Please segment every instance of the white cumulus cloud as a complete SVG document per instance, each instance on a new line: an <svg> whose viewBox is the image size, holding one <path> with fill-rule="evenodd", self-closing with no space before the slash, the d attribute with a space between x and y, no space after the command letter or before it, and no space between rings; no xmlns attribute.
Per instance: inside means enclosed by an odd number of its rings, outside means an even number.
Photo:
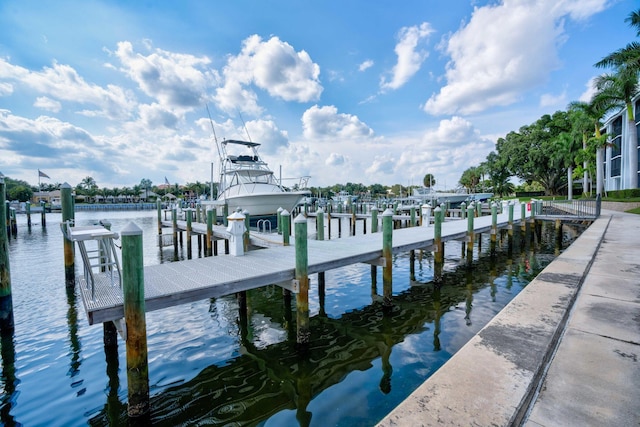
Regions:
<svg viewBox="0 0 640 427"><path fill-rule="evenodd" d="M334 138L336 143L347 139L373 138L374 134L373 130L360 120L357 116L343 113L338 113L336 106L327 106L319 107L316 105L305 111L302 117L303 131L305 137L311 139L315 139Z"/></svg>
<svg viewBox="0 0 640 427"><path fill-rule="evenodd" d="M289 44L276 37L272 37L265 42L257 35L253 35L244 40L241 52L236 56L230 57L227 64L223 70L224 84L216 91L216 100L221 108L230 112L237 109L258 115L262 109L258 106L257 96L254 91L253 86L265 91L271 96L288 101L307 102L319 99L323 89L319 80L320 67L312 61L308 53L303 50L298 52Z"/></svg>
<svg viewBox="0 0 640 427"><path fill-rule="evenodd" d="M450 57L445 76L447 83L437 94L432 95L424 105L425 112L436 115L461 113L466 114L478 112L494 106L504 106L516 102L524 91L544 82L549 78L549 74L561 65L558 56L558 48L565 40L564 22L566 18L581 20L591 16L604 8L607 0L527 0L523 1L505 0L499 3L476 8L470 21L450 37L445 44L445 51Z"/></svg>
<svg viewBox="0 0 640 427"><path fill-rule="evenodd" d="M418 26L404 27L399 31L398 37L399 41L396 45L395 50L398 60L391 73L392 75L390 82L383 77L380 84L382 90L390 89L394 90L399 88L405 84L420 68L423 62L428 56L428 52L418 48L420 44L427 39L434 31L430 24L425 22Z"/></svg>

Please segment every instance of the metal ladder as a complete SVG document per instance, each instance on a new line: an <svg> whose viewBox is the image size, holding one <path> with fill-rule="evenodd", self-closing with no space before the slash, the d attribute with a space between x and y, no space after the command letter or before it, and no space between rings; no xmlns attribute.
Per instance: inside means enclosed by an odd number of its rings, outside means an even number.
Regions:
<svg viewBox="0 0 640 427"><path fill-rule="evenodd" d="M91 292L91 298L95 300L95 293L96 277L100 274L108 275L111 285L121 287L121 271L114 241L119 238L118 233L113 232L102 226L95 226L73 227L67 222L65 235L68 239L77 243L82 259L84 267L84 275L87 287Z"/></svg>

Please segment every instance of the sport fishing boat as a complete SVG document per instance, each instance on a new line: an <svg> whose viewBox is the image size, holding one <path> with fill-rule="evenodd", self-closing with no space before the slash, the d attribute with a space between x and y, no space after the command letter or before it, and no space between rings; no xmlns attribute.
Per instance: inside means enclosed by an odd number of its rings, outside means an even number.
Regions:
<svg viewBox="0 0 640 427"><path fill-rule="evenodd" d="M309 190L289 191L282 186L282 178L276 179L273 172L263 160L258 156L258 149L261 144L249 141L231 140L223 140L220 145L220 177L218 187L217 204L227 203L230 213L238 208L248 211L251 217L275 215L280 207L291 212L296 205L305 197L311 194ZM309 177L301 178L300 187L304 188Z"/></svg>

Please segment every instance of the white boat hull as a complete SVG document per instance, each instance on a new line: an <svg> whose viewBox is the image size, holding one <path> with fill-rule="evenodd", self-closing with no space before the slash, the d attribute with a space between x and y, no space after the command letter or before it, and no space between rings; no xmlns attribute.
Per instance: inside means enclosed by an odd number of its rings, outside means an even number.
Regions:
<svg viewBox="0 0 640 427"><path fill-rule="evenodd" d="M293 208L305 197L309 195L310 191L298 191L295 192L261 193L243 194L230 196L225 199L221 198L217 199L219 203L227 203L229 208L229 214L238 208L248 211L250 216L259 216L276 215L278 208L283 208L292 213Z"/></svg>

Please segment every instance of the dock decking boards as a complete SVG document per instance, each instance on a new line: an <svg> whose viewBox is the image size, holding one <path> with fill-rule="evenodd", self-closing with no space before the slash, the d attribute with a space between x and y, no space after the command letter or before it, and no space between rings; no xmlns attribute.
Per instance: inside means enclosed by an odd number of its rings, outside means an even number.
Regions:
<svg viewBox="0 0 640 427"><path fill-rule="evenodd" d="M293 245L254 250L237 257L225 255L193 259L144 267L145 310L151 311L208 298L219 297L271 284L276 284L293 280L295 272L295 249ZM321 241L308 240L308 273L313 274L361 262L374 262L382 256L382 232ZM117 284L113 285L110 274L97 273L93 300L91 289L87 288L84 278L78 280L89 323L93 324L116 320L124 317L122 290ZM434 237L434 226L397 229L393 231L393 254L402 253L410 250L432 247ZM466 236L467 219L447 221L442 224L442 241L462 239ZM491 229L491 216L474 218L474 233L484 233ZM508 223L508 212L497 215L497 228L504 228ZM274 240L282 238L274 233ZM513 219L515 224L522 221Z"/></svg>

